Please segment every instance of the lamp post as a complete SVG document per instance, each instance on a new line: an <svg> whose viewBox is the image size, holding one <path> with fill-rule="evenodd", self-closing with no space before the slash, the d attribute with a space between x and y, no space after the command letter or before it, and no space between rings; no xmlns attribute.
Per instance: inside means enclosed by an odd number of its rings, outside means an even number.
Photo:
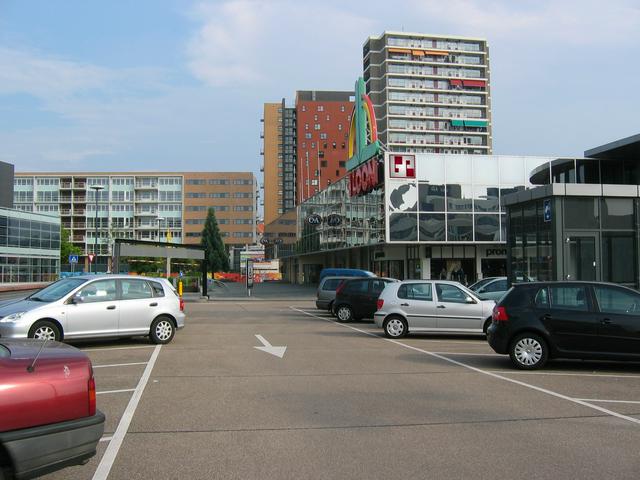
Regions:
<svg viewBox="0 0 640 480"><path fill-rule="evenodd" d="M160 223L166 219L163 217L158 217L155 219L157 223L157 241L160 242Z"/></svg>
<svg viewBox="0 0 640 480"><path fill-rule="evenodd" d="M98 193L106 187L99 185L93 185L89 188L94 191L95 199L95 209L96 207L95 216L95 224L94 251L93 272L97 274L97 256L98 234Z"/></svg>

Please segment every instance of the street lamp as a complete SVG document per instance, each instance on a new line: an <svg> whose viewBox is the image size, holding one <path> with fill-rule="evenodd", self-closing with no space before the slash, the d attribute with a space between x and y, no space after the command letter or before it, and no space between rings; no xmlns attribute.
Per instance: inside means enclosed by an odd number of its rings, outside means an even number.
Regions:
<svg viewBox="0 0 640 480"><path fill-rule="evenodd" d="M94 265L93 269L94 273L97 273L97 256L98 234L98 192L104 189L105 187L101 185L93 185L89 188L95 191L95 209L96 207L95 216L95 226L94 249L94 259L93 263Z"/></svg>
<svg viewBox="0 0 640 480"><path fill-rule="evenodd" d="M155 219L157 223L157 239L159 243L160 241L160 223L166 219L163 217L158 217Z"/></svg>

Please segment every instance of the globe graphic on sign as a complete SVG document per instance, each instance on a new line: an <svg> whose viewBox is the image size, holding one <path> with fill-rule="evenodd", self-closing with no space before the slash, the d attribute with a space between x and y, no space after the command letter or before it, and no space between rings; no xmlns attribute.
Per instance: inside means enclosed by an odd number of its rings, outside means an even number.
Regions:
<svg viewBox="0 0 640 480"><path fill-rule="evenodd" d="M416 185L412 183L404 183L395 188L391 191L389 199L390 203L390 209L393 211L414 211L416 210L418 195Z"/></svg>

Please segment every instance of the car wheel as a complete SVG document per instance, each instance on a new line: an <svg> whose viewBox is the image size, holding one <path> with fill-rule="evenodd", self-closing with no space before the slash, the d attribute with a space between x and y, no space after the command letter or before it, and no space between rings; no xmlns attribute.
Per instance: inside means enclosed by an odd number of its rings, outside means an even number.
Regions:
<svg viewBox="0 0 640 480"><path fill-rule="evenodd" d="M485 322L483 326L483 332L486 336L489 326L490 326L492 322L492 318L490 316Z"/></svg>
<svg viewBox="0 0 640 480"><path fill-rule="evenodd" d="M348 322L353 320L353 314L352 310L349 306L343 305L342 305L337 308L336 313L337 320L340 322Z"/></svg>
<svg viewBox="0 0 640 480"><path fill-rule="evenodd" d="M543 338L533 333L524 333L515 337L511 343L509 351L510 357L512 362L517 368L529 370L540 368L544 366L548 359L548 348L547 344Z"/></svg>
<svg viewBox="0 0 640 480"><path fill-rule="evenodd" d="M405 336L408 332L408 325L405 319L398 317L391 317L384 322L383 326L385 334L388 338L401 338Z"/></svg>
<svg viewBox="0 0 640 480"><path fill-rule="evenodd" d="M170 342L173 338L175 334L175 327L172 321L168 317L164 316L160 316L152 322L149 335L152 342L156 344L166 344Z"/></svg>
<svg viewBox="0 0 640 480"><path fill-rule="evenodd" d="M28 336L29 338L53 341L60 341L61 337L61 333L59 328L53 322L45 320L41 320L36 322L29 331Z"/></svg>

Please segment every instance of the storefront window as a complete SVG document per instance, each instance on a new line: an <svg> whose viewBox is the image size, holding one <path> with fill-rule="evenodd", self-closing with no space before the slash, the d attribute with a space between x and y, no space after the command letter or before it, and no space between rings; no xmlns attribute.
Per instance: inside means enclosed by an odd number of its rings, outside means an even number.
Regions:
<svg viewBox="0 0 640 480"><path fill-rule="evenodd" d="M451 184L446 184L447 206L447 212L473 212L473 190L471 185Z"/></svg>
<svg viewBox="0 0 640 480"><path fill-rule="evenodd" d="M598 229L600 226L599 220L598 203L596 198L572 198L566 197L564 200L564 224L566 229Z"/></svg>
<svg viewBox="0 0 640 480"><path fill-rule="evenodd" d="M447 214L447 241L455 242L456 241L473 241L473 216L470 214Z"/></svg>
<svg viewBox="0 0 640 480"><path fill-rule="evenodd" d="M602 229L634 229L634 206L633 199L627 198L601 198Z"/></svg>
<svg viewBox="0 0 640 480"><path fill-rule="evenodd" d="M445 214L419 214L419 239L421 242L426 241L446 241L445 228Z"/></svg>
<svg viewBox="0 0 640 480"><path fill-rule="evenodd" d="M474 216L475 226L475 241L491 241L496 242L500 241L499 215L483 214L477 214Z"/></svg>
<svg viewBox="0 0 640 480"><path fill-rule="evenodd" d="M635 268L637 256L637 250L633 233L603 233L602 242L602 280L609 282L634 285L636 275Z"/></svg>
<svg viewBox="0 0 640 480"><path fill-rule="evenodd" d="M390 239L393 241L417 241L417 215L413 213L395 213L390 216L389 224L390 234Z"/></svg>

